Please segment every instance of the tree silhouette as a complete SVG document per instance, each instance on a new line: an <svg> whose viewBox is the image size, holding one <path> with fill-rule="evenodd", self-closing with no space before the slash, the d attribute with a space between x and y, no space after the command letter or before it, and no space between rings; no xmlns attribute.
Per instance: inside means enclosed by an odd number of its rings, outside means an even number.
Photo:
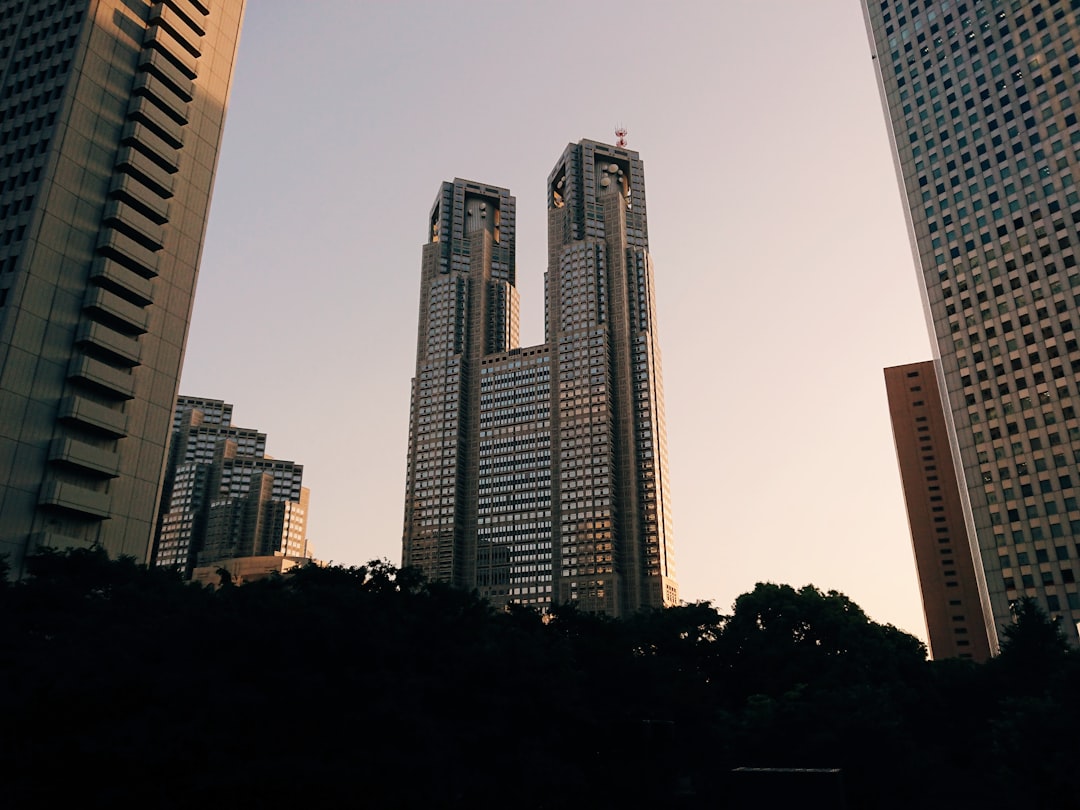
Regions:
<svg viewBox="0 0 1080 810"><path fill-rule="evenodd" d="M1012 605L1012 621L1001 629L1001 644L1000 661L1004 664L1014 664L1028 668L1046 668L1063 661L1070 651L1068 641L1057 621L1050 619L1033 597L1024 596Z"/></svg>
<svg viewBox="0 0 1080 810"><path fill-rule="evenodd" d="M100 550L43 553L28 562L29 579L0 586L0 762L5 763L5 797L12 807L65 804L67 785L80 784L80 806L187 807L196 802L323 807L364 804L391 807L727 806L732 792L727 775L736 766L841 768L851 807L987 807L1003 801L1047 806L1054 792L1067 797L1080 715L1077 660L1036 605L1020 604L999 658L984 666L955 661L927 662L920 642L895 628L873 622L850 599L836 592L763 583L737 600L728 616L704 602L615 620L560 605L545 617L523 606L497 612L484 600L379 560L357 567L309 567L234 588L203 589L128 560L109 561Z"/></svg>

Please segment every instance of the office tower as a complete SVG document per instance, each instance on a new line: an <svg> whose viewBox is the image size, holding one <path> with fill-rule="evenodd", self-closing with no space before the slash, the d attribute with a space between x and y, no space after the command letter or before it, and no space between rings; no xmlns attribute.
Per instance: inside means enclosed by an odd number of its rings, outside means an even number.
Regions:
<svg viewBox="0 0 1080 810"><path fill-rule="evenodd" d="M243 10L243 0L0 0L0 551L19 576L25 554L38 546L81 547L93 544L146 561L152 537L172 409L175 398Z"/></svg>
<svg viewBox="0 0 1080 810"><path fill-rule="evenodd" d="M1077 421L1079 354L1077 339L1080 236L1080 129L1076 120L1080 106L1080 4L1075 0L914 0L866 0L865 10L930 327L933 334L953 456L959 468L966 522L993 650L999 629L1010 620L1010 603L1026 595L1035 598L1076 644L1080 605L1076 580L1080 550L1080 425Z"/></svg>
<svg viewBox="0 0 1080 810"><path fill-rule="evenodd" d="M214 565L226 559L279 556L302 559L309 556L306 532L309 492L302 484L303 465L265 456L266 434L231 425L233 405L217 400L182 396L177 399L153 557L155 566L170 568L189 578L195 567Z"/></svg>
<svg viewBox="0 0 1080 810"><path fill-rule="evenodd" d="M952 457L945 413L943 409L933 360L885 369L884 373L894 436L921 590L931 653L935 659L954 657L985 661L990 653L974 564L969 549L960 490Z"/></svg>
<svg viewBox="0 0 1080 810"><path fill-rule="evenodd" d="M443 184L430 213L428 242L423 247L416 374L413 378L402 564L418 567L431 578L476 590L496 604L519 603L543 608L565 602L618 617L642 607L676 604L661 371L648 236L642 162L634 151L586 140L568 146L548 179L548 266L545 278L545 344L524 348L518 346L518 304L514 250L515 202L506 189L460 180Z"/></svg>

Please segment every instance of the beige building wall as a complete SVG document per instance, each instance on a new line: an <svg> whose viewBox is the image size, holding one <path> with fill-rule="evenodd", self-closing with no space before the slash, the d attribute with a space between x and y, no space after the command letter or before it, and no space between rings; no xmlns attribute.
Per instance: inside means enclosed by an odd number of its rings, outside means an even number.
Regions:
<svg viewBox="0 0 1080 810"><path fill-rule="evenodd" d="M85 0L44 5L23 0L0 0L0 13L15 24L1 28L0 51L8 53L0 81L0 153L22 157L0 171L0 206L10 213L2 221L11 234L0 239L0 525L0 549L19 574L24 555L40 544L62 547L100 544L111 553L148 559L166 450L244 6L244 0Z"/></svg>

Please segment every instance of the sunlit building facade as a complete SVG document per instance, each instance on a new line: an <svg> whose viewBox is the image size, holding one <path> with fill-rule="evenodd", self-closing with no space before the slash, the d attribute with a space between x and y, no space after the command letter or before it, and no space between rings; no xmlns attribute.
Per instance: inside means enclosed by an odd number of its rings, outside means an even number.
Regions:
<svg viewBox="0 0 1080 810"><path fill-rule="evenodd" d="M266 434L231 424L233 405L217 400L181 396L177 398L152 563L190 577L195 567L213 565L224 559L271 556L303 558L311 556L306 533L310 491L302 486L303 466L290 461L265 456Z"/></svg>
<svg viewBox="0 0 1080 810"><path fill-rule="evenodd" d="M935 341L938 374L952 452L958 468L966 527L985 616L985 635L994 650L999 629L1010 620L1010 604L1024 596L1034 597L1076 644L1080 608L1077 575L1080 570L1080 423L1077 416L1080 354L1076 329L1080 316L1080 236L1080 124L1080 4L1075 0L865 0L864 4L929 323Z"/></svg>
<svg viewBox="0 0 1080 810"><path fill-rule="evenodd" d="M420 569L432 578L476 590L496 604L521 603L541 608L570 601L589 611L623 616L642 607L676 604L661 368L648 237L642 162L634 151L586 140L567 147L548 179L549 264L545 278L545 344L525 348L518 346L518 305L514 251L515 204L507 189L461 180L444 183L430 215L429 240L423 250L416 375L413 379L402 562Z"/></svg>
<svg viewBox="0 0 1080 810"><path fill-rule="evenodd" d="M59 548L97 546L146 562L153 536L167 444L244 7L244 0L0 0L0 553L19 577L26 554L43 545Z"/></svg>

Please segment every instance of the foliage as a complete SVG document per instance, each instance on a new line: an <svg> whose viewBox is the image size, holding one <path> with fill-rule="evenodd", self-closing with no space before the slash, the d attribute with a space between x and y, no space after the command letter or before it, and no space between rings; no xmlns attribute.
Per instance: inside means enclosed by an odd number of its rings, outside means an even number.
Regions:
<svg viewBox="0 0 1080 810"><path fill-rule="evenodd" d="M920 642L890 626L877 624L841 593L763 583L737 600L728 616L704 602L615 620L560 605L545 618L525 607L499 612L479 598L377 560L358 567L309 567L239 587L201 588L92 550L42 554L29 563L30 579L0 587L0 753L10 807L64 804L65 785L80 784L80 806L187 806L193 804L422 807L726 806L732 790L728 775L737 766L842 768L850 805L871 808L984 806L1045 796L1032 782L1066 792L1079 714L1076 659L1028 606L1021 606L1000 660L985 668L957 661L927 662ZM1042 660L1037 681L1018 677L1023 659Z"/></svg>
<svg viewBox="0 0 1080 810"><path fill-rule="evenodd" d="M1069 653L1069 647L1065 634L1055 620L1051 620L1033 597L1023 597L1012 606L1013 621L1001 630L1002 639L1000 661L1006 664L1029 668L1033 666L1046 667L1062 661Z"/></svg>

